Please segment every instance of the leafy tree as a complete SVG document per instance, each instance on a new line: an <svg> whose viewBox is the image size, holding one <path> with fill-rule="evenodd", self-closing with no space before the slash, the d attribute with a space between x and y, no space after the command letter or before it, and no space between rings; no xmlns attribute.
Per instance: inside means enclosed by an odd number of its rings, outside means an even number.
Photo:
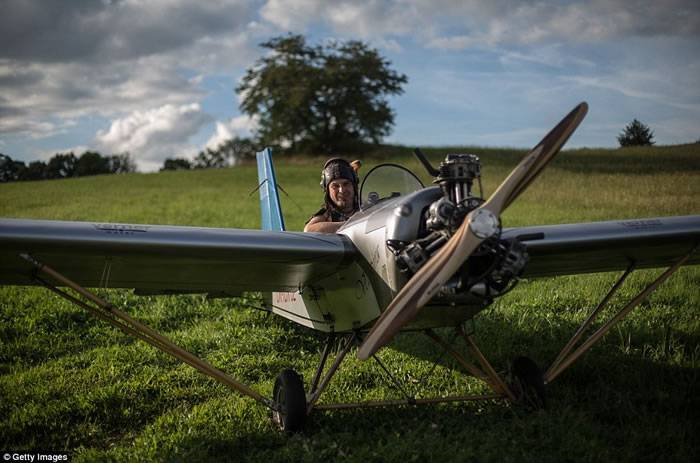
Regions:
<svg viewBox="0 0 700 463"><path fill-rule="evenodd" d="M0 153L0 183L15 181L19 180L21 177L23 172L26 168L25 163L21 161L15 161L9 156Z"/></svg>
<svg viewBox="0 0 700 463"><path fill-rule="evenodd" d="M86 176L104 174L110 173L109 160L101 155L97 152L89 151L85 151L80 157L77 164L75 172L75 176Z"/></svg>
<svg viewBox="0 0 700 463"><path fill-rule="evenodd" d="M135 163L131 160L130 154L127 152L121 154L113 155L108 157L107 160L108 169L110 173L117 174L134 172L136 171L136 167Z"/></svg>
<svg viewBox="0 0 700 463"><path fill-rule="evenodd" d="M236 164L237 162L254 157L255 153L255 149L253 143L250 139L234 137L235 138L227 140L222 143L215 149L208 148L198 154L194 161L194 168L217 168L228 167Z"/></svg>
<svg viewBox="0 0 700 463"><path fill-rule="evenodd" d="M65 178L74 176L77 168L78 159L72 152L64 154L60 153L55 154L49 161L47 167L47 178L55 179L60 178Z"/></svg>
<svg viewBox="0 0 700 463"><path fill-rule="evenodd" d="M635 118L632 122L627 125L622 132L618 135L617 139L621 147L632 146L649 146L654 144L653 137L653 131L646 125L642 123Z"/></svg>
<svg viewBox="0 0 700 463"><path fill-rule="evenodd" d="M255 157L255 153L256 151L252 139L235 137L225 141L218 146L216 151L220 153L220 155L229 160L234 164L235 164L241 161L251 159Z"/></svg>
<svg viewBox="0 0 700 463"><path fill-rule="evenodd" d="M292 151L331 152L351 149L367 142L378 143L390 133L395 117L385 97L402 93L407 77L392 70L389 63L374 49L359 41L335 42L325 46L310 46L303 35L289 35L272 39L260 45L273 52L258 60L246 73L236 91L241 97L241 110L250 116L259 118L258 140L260 144L287 147Z"/></svg>
<svg viewBox="0 0 700 463"><path fill-rule="evenodd" d="M207 148L207 149L198 153L194 160L194 168L198 169L209 168L219 168L226 167L230 165L227 160L220 151Z"/></svg>
<svg viewBox="0 0 700 463"><path fill-rule="evenodd" d="M167 158L164 162L164 164L160 171L171 170L188 170L192 168L192 164L189 160L182 158Z"/></svg>
<svg viewBox="0 0 700 463"><path fill-rule="evenodd" d="M42 161L31 161L27 167L20 172L19 180L43 180L48 178L47 164Z"/></svg>

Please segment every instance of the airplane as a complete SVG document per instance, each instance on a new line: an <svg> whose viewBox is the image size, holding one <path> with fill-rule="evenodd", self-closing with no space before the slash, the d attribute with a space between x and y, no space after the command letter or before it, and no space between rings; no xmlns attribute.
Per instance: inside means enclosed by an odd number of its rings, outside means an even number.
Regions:
<svg viewBox="0 0 700 463"><path fill-rule="evenodd" d="M536 407L545 405L545 388L681 266L700 264L700 215L510 228L503 228L500 215L546 167L582 121L589 108L585 102L575 107L529 152L488 199L483 196L480 158L470 154L449 154L436 169L418 148L414 153L435 183L426 187L413 172L397 164L383 163L368 171L359 187L360 209L334 234L286 232L270 148L257 154L262 230L14 219L0 219L0 284L43 286L117 328L169 354L271 410L274 423L285 432L301 431L313 410L503 399ZM315 374L307 386L298 372L286 368L276 378L271 399L183 349L159 333L109 303L88 288L129 288L139 295L203 293L218 297L233 297L244 291L261 291L268 311L327 336ZM479 349L474 334L465 328L478 314L525 279L610 271L624 272L544 372L527 356L514 359L507 375L499 373ZM319 403L319 399L353 347L361 360L373 359L390 375L377 353L400 332L424 333L457 362L467 374L484 382L490 393L417 398L406 393L403 399L367 401L360 403ZM593 331L593 325L610 299L634 270L667 267L660 275L612 317ZM472 358L468 358L435 331L445 327L455 328L456 337L464 341ZM327 364L337 338L342 340L331 366Z"/></svg>

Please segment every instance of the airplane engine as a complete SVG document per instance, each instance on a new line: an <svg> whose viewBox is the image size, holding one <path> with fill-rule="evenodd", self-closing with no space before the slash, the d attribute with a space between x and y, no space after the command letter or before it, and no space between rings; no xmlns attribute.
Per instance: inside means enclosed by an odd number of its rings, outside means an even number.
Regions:
<svg viewBox="0 0 700 463"><path fill-rule="evenodd" d="M480 172L480 161L477 156L470 154L449 154L437 169L435 182L440 185L442 196L430 204L424 211L424 226L420 227L416 239L409 242L402 240L388 240L387 245L394 254L398 268L408 277L416 273L451 237L460 226L469 213L484 203ZM516 239L501 239L500 223L498 231L492 238L485 241L452 278L440 290L438 297L457 302L467 295L488 299L501 295L513 288L528 260L526 247ZM479 195L474 195L473 188L476 182L479 187Z"/></svg>

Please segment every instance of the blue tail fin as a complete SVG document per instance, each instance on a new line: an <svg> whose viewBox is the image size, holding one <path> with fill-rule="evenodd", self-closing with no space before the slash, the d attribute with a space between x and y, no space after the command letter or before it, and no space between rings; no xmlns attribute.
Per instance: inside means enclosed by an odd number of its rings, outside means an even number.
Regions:
<svg viewBox="0 0 700 463"><path fill-rule="evenodd" d="M259 187L261 214L261 221L262 229L268 231L284 231L285 229L277 187L277 183L274 168L272 161L272 153L270 148L266 148L262 151L256 154L257 162Z"/></svg>

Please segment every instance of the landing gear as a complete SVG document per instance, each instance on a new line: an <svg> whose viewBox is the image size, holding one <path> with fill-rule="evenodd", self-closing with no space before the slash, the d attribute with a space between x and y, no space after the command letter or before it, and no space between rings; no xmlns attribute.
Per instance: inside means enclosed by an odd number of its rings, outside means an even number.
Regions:
<svg viewBox="0 0 700 463"><path fill-rule="evenodd" d="M527 357L520 356L513 360L510 368L512 387L518 401L526 406L536 410L546 407L546 393L543 373L535 363L534 361Z"/></svg>
<svg viewBox="0 0 700 463"><path fill-rule="evenodd" d="M298 373L291 369L286 369L281 372L276 379L273 391L273 401L276 409L273 412L272 418L274 423L283 431L290 433L298 432L302 430L305 423L307 412L306 398L302 379Z"/></svg>

